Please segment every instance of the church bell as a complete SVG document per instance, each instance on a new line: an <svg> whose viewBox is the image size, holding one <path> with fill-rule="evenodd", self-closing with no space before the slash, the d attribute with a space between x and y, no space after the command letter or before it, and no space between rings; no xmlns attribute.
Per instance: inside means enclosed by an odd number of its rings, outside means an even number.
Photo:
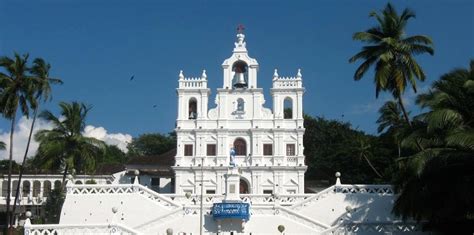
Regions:
<svg viewBox="0 0 474 235"><path fill-rule="evenodd" d="M237 73L235 74L236 78L236 84L235 82L234 87L238 88L242 88L247 87L247 84L245 80L244 73Z"/></svg>

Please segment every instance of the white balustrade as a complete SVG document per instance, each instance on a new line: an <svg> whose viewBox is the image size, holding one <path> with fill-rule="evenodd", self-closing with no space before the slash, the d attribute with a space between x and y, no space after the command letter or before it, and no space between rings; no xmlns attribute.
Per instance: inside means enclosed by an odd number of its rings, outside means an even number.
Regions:
<svg viewBox="0 0 474 235"><path fill-rule="evenodd" d="M273 82L273 88L302 88L302 82L301 78L297 77L277 77Z"/></svg>
<svg viewBox="0 0 474 235"><path fill-rule="evenodd" d="M146 198L165 207L177 208L181 206L169 198L150 189L146 187L139 184L115 184L113 185L67 185L67 194L79 194L83 195L102 194L112 194L116 195L123 194L138 194L142 195Z"/></svg>
<svg viewBox="0 0 474 235"><path fill-rule="evenodd" d="M194 78L185 78L181 80L179 80L179 88L182 89L198 89L207 88L207 80L203 79L200 77L196 77Z"/></svg>
<svg viewBox="0 0 474 235"><path fill-rule="evenodd" d="M82 234L112 234L123 235L127 234L136 235L142 234L140 232L120 224L76 224L72 225L60 224L51 224L39 225L25 224L25 235L61 235L65 234L69 235Z"/></svg>
<svg viewBox="0 0 474 235"><path fill-rule="evenodd" d="M389 222L378 222L374 223L358 222L348 222L342 223L325 230L322 234L340 235L353 234L363 234L367 233L374 234L374 233L378 234L407 233L422 232L422 224L410 222L394 221Z"/></svg>

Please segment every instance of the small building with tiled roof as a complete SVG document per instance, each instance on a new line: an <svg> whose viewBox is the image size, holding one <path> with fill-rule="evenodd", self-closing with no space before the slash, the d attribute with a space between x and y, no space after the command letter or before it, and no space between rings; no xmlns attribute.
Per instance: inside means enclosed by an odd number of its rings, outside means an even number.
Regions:
<svg viewBox="0 0 474 235"><path fill-rule="evenodd" d="M126 181L133 182L135 176L138 172L139 179L139 183L143 185L148 187L153 190L160 193L174 193L174 172L172 168L175 164L176 148L169 151L159 155L140 156L134 157L125 165L126 171L122 180Z"/></svg>

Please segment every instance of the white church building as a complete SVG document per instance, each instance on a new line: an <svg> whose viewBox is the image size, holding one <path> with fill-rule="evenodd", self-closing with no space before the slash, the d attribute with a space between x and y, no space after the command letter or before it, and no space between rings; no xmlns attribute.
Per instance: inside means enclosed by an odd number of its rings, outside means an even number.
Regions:
<svg viewBox="0 0 474 235"><path fill-rule="evenodd" d="M263 89L258 86L258 62L248 55L244 34L239 33L231 56L222 63L223 75L222 88L218 88L213 107L208 110L211 91L207 86L208 80L205 70L199 78L186 78L181 70L179 75L178 100L178 112L176 132L178 144L175 167L176 193L199 192L200 187L197 183L204 177L204 191L208 194L223 194L224 176L228 169L231 148L235 148L235 161L241 171L240 186L240 193L270 194L275 193L291 194L304 193L304 174L306 170L303 143L304 128L303 123L303 95L305 90L302 83L302 76L299 70L294 77L280 77L275 70L271 91L273 102L273 109L266 108ZM285 102L288 108L285 114Z"/></svg>
<svg viewBox="0 0 474 235"><path fill-rule="evenodd" d="M199 77L185 77L181 70L178 77L178 111L176 129L177 141L173 180L168 180L166 184L174 183L174 193L159 193L139 182L138 170L132 184L129 179L116 179L126 175L121 173L114 174L115 180L109 184L76 184L72 177L68 180L66 197L61 213L59 224L31 224L32 213L28 211L25 226L25 234L32 235L64 234L125 234L184 235L211 234L215 235L334 234L421 234L420 225L412 221L402 221L391 213L396 194L390 185L345 185L340 182L340 173L336 174L334 185L314 194L305 193L304 176L306 169L303 142L304 129L303 122L303 99L304 89L301 71L295 69L295 77L281 77L275 70L271 91L273 108L266 108L263 89L257 84L259 64L248 54L244 34L239 30L232 55L223 62L222 87L217 89L213 105L209 104L210 91L206 71Z"/></svg>

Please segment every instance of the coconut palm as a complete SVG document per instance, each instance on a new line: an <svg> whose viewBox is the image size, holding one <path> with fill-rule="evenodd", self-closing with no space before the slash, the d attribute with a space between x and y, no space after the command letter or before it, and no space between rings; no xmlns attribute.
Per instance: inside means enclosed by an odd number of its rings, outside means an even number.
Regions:
<svg viewBox="0 0 474 235"><path fill-rule="evenodd" d="M0 150L5 150L6 148L6 144L4 142L0 141Z"/></svg>
<svg viewBox="0 0 474 235"><path fill-rule="evenodd" d="M16 210L16 203L18 200L20 189L20 183L23 175L32 135L37 116L37 112L39 108L40 101L43 100L43 102L49 101L51 98L51 84L62 84L61 79L51 78L49 72L51 65L47 63L41 58L36 58L33 62L33 67L31 68L31 72L35 79L34 84L35 101L33 108L33 117L25 151L20 169L18 183L16 186L15 197L13 205L12 214L14 214Z"/></svg>
<svg viewBox="0 0 474 235"><path fill-rule="evenodd" d="M382 178L382 176L377 170L374 166L369 159L372 155L372 147L368 140L367 139L363 137L359 137L357 140L357 145L351 149L351 152L359 157L359 159L363 158L378 177Z"/></svg>
<svg viewBox="0 0 474 235"><path fill-rule="evenodd" d="M49 130L40 130L35 135L35 139L40 142L37 155L43 167L51 170L64 169L63 180L63 185L69 169L72 169L79 173L92 172L95 167L95 158L102 155L106 147L105 143L94 138L82 136L85 126L85 120L90 108L82 103L75 102L69 103L62 102L59 104L61 111L58 118L49 111L44 111L38 116L53 124L53 129Z"/></svg>
<svg viewBox="0 0 474 235"><path fill-rule="evenodd" d="M442 76L440 80L436 81L429 92L418 96L417 103L421 106L430 110L420 115L415 118L413 133L401 141L404 146L414 148L414 142L422 144L424 148L412 156L400 160L400 174L395 182L400 195L395 202L394 209L395 214L405 218L412 217L418 220L424 219L429 221L431 225L439 227L441 223L448 225L468 223L473 223L474 205L471 200L474 196L474 176L472 172L474 166L474 94L467 84L474 82L474 60L472 60L469 69L456 69Z"/></svg>
<svg viewBox="0 0 474 235"><path fill-rule="evenodd" d="M395 101L387 101L379 110L380 115L376 123L379 124L377 131L381 133L385 131L391 135L394 139L397 145L398 151L398 157L402 156L401 155L401 141L403 134L406 129L406 123L403 117L403 115L397 102Z"/></svg>
<svg viewBox="0 0 474 235"><path fill-rule="evenodd" d="M363 61L354 73L354 80L359 81L371 67L375 67L374 80L376 91L376 99L381 91L389 91L397 101L402 111L406 122L411 126L410 118L403 102L402 96L406 89L407 85L411 86L416 94L417 88L417 80L424 81L426 76L421 67L414 58L415 55L426 53L433 55L432 41L429 37L422 35L406 36L405 30L408 20L415 17L414 12L409 9L405 9L400 16L390 2L380 13L374 12L370 13L370 17L374 17L379 25L370 28L363 32L356 32L353 36L354 40L360 41L369 44L363 47L361 51L349 59L350 64L359 60Z"/></svg>
<svg viewBox="0 0 474 235"><path fill-rule="evenodd" d="M10 195L11 189L12 160L13 154L13 137L15 129L16 115L19 107L23 115L28 117L29 113L29 106L33 106L37 104L34 98L34 79L30 76L28 74L29 69L27 65L28 58L28 54L20 56L19 54L15 53L13 59L5 56L0 57L0 66L6 72L0 72L0 111L4 117L11 120L9 151L9 162L7 196ZM6 197L6 213L8 228L11 223L10 218L11 217L10 210L10 196Z"/></svg>

